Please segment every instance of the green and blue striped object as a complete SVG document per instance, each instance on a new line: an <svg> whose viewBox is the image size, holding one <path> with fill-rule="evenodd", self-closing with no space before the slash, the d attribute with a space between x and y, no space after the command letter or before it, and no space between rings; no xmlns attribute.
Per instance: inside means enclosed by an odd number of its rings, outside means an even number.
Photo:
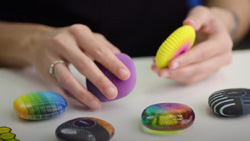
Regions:
<svg viewBox="0 0 250 141"><path fill-rule="evenodd" d="M15 100L13 104L15 112L16 112L19 117L24 119L31 120L41 120L50 119L55 117L63 113L67 108L67 103L65 99L60 95L56 93L47 91L40 91L42 92L38 92L26 94L19 97Z"/></svg>

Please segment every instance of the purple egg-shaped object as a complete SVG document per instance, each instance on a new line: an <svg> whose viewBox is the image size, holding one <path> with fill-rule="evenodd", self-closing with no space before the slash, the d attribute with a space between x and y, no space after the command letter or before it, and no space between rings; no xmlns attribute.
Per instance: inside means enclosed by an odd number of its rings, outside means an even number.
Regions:
<svg viewBox="0 0 250 141"><path fill-rule="evenodd" d="M126 80L122 80L117 77L107 69L99 63L97 62L95 62L96 64L99 68L105 75L108 79L109 78L112 83L116 86L118 90L118 94L116 98L111 100L111 99L106 98L102 92L91 82L87 79L86 82L87 89L97 97L100 101L105 102L114 100L122 98L126 96L132 91L135 86L136 82L136 71L134 63L132 59L127 55L123 53L115 53L116 57L130 70L130 78L129 78Z"/></svg>

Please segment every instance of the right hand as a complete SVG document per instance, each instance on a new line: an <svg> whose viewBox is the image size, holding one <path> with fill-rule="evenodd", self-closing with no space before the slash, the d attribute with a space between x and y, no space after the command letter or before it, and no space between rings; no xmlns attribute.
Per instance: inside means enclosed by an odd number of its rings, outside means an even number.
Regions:
<svg viewBox="0 0 250 141"><path fill-rule="evenodd" d="M33 36L32 43L30 47L30 51L32 58L32 64L36 67L37 71L41 73L46 79L53 82L58 85L64 90L68 91L73 97L93 110L101 108L101 102L80 83L72 74L68 68L69 63L73 64L78 71L88 79L109 99L114 99L117 95L118 91L114 84L102 73L93 61L96 61L100 63L109 70L120 79L125 80L130 77L130 73L127 67L123 63L119 61L114 54L121 51L112 44L101 34L92 32L86 25L76 24L69 27L61 28L52 28L47 32ZM67 64L57 64L55 68L55 78L49 73L49 69L51 64L57 60L64 60Z"/></svg>

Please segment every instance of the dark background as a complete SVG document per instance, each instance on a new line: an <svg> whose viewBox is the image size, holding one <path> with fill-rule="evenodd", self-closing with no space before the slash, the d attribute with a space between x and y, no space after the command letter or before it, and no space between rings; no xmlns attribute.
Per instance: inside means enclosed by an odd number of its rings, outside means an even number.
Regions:
<svg viewBox="0 0 250 141"><path fill-rule="evenodd" d="M241 40L239 43L235 44L235 45L233 49L233 50L237 50L250 49L250 30L247 35L248 36L244 36L246 37L242 39L244 40Z"/></svg>

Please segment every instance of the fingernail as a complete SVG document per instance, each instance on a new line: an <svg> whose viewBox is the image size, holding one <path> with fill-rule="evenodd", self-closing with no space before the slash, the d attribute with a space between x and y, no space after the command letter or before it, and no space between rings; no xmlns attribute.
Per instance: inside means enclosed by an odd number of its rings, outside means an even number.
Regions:
<svg viewBox="0 0 250 141"><path fill-rule="evenodd" d="M169 73L166 71L162 72L162 74L160 76L160 77L165 78L169 76Z"/></svg>
<svg viewBox="0 0 250 141"><path fill-rule="evenodd" d="M126 69L122 69L119 71L119 75L123 78L127 78L129 75L129 71L126 70Z"/></svg>
<svg viewBox="0 0 250 141"><path fill-rule="evenodd" d="M107 89L106 93L109 99L110 98L112 99L116 97L116 92L115 88L111 87Z"/></svg>
<svg viewBox="0 0 250 141"><path fill-rule="evenodd" d="M179 63L178 62L174 62L171 67L171 69L175 69L179 67Z"/></svg>
<svg viewBox="0 0 250 141"><path fill-rule="evenodd" d="M92 101L90 107L91 105L91 109L99 109L100 107L100 103L98 101L94 100Z"/></svg>

